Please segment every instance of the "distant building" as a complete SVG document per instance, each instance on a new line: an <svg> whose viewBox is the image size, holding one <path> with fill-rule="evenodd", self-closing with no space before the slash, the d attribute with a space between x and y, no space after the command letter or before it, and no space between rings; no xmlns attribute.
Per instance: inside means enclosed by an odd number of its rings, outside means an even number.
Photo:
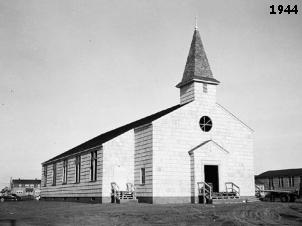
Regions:
<svg viewBox="0 0 302 226"><path fill-rule="evenodd" d="M264 184L261 180L257 180L255 176L255 185L261 190L265 190L265 188Z"/></svg>
<svg viewBox="0 0 302 226"><path fill-rule="evenodd" d="M27 196L31 195L32 196L36 196L40 195L41 184L41 180L37 179L12 179L10 183L10 185L11 193L22 197L23 196Z"/></svg>
<svg viewBox="0 0 302 226"><path fill-rule="evenodd" d="M267 190L294 190L301 189L302 187L302 168L297 168L299 169L293 169L275 170L267 171L263 173L256 176L255 177L255 181L256 185L264 185L264 189Z"/></svg>

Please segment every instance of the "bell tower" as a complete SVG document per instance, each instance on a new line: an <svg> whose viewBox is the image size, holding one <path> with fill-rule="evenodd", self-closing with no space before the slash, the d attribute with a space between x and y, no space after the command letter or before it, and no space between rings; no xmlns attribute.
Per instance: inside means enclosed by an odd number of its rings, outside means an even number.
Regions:
<svg viewBox="0 0 302 226"><path fill-rule="evenodd" d="M185 68L181 82L175 86L180 89L180 104L184 104L193 101L197 101L202 102L206 104L211 105L216 103L216 87L220 82L214 78L202 43L198 29L196 24L186 64Z"/></svg>

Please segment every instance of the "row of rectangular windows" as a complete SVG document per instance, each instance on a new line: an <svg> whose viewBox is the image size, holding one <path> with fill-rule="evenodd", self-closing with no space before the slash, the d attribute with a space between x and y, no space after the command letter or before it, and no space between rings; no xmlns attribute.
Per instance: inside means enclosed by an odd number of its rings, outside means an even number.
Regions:
<svg viewBox="0 0 302 226"><path fill-rule="evenodd" d="M92 181L96 181L97 179L97 151L94 151L89 154L91 155L90 162L90 180ZM81 170L81 155L77 155L75 158L75 183L80 183L81 177L80 178ZM68 168L68 159L64 159L63 162L62 174L63 174L62 180L62 184L67 184ZM53 163L53 167L52 172L53 170L52 185L54 186L56 185L57 169L56 164L58 163ZM45 165L43 171L44 182L43 186L47 186L47 165Z"/></svg>
<svg viewBox="0 0 302 226"><path fill-rule="evenodd" d="M39 189L40 185L41 184L19 184L17 185L15 184L12 186L17 187L29 187L31 188L38 187Z"/></svg>
<svg viewBox="0 0 302 226"><path fill-rule="evenodd" d="M289 176L287 181L288 181L288 186L290 187L294 187L295 185L294 176ZM278 177L278 187L283 188L284 186L284 177ZM269 187L274 187L274 182L272 177L270 178L269 179ZM302 175L300 178L300 181L302 181Z"/></svg>
<svg viewBox="0 0 302 226"><path fill-rule="evenodd" d="M97 179L97 151L94 151L89 154L91 154L90 167L90 180L92 181L96 181ZM80 183L81 163L81 156L79 155L75 157L75 183ZM66 160L63 160L63 177L62 184L67 184L68 163L68 159L64 159ZM143 186L144 185L146 181L146 175L145 168L141 168L140 173L140 182ZM53 163L53 178L52 185L55 186L56 184L56 178L57 172L56 163ZM44 186L47 186L47 166L44 166Z"/></svg>

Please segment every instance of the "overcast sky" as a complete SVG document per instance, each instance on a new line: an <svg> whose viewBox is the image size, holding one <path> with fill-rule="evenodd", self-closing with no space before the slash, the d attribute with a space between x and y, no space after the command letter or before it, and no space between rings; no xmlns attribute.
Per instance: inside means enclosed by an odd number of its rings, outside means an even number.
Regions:
<svg viewBox="0 0 302 226"><path fill-rule="evenodd" d="M175 1L149 1L145 0L129 1L83 1L67 0L35 1L30 0L16 1L0 0L0 167L0 187L8 183L10 178L41 178L41 163L95 136L129 122L179 103L179 91L175 86L181 79L194 29L194 18L197 14L200 34L215 78L221 81L217 91L218 103L224 106L255 130L255 173L273 169L301 167L302 125L302 75L302 3L298 0L289 1L291 5L298 4L299 14L269 15L269 6L277 1L248 0L228 1ZM280 1L285 5L287 1Z"/></svg>

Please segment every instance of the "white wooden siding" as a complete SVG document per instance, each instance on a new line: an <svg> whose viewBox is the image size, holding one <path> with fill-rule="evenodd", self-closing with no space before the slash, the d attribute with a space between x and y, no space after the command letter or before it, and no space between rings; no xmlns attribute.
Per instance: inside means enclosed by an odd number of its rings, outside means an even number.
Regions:
<svg viewBox="0 0 302 226"><path fill-rule="evenodd" d="M81 155L81 172L80 183L75 183L75 156L67 158L68 159L67 180L67 184L62 184L63 170L63 160L57 161L57 171L56 186L52 186L52 164L49 164L47 170L47 185L48 186L44 187L42 182L41 193L41 197L96 197L94 196L102 197L102 190L103 168L103 148L97 148L99 149L92 149L86 152ZM91 156L90 151L97 150L97 181L91 182L90 179L90 160ZM44 177L42 177L42 181L44 181Z"/></svg>
<svg viewBox="0 0 302 226"><path fill-rule="evenodd" d="M152 148L153 144L152 135L153 131L152 130L152 124L148 124L137 128L134 130L135 136L135 160L134 158L135 169L134 176L135 180L136 194L137 196L146 197L153 197L153 158ZM141 183L141 168L145 168L145 183L143 186Z"/></svg>
<svg viewBox="0 0 302 226"><path fill-rule="evenodd" d="M102 198L103 196L103 203L110 202L111 190L111 183L114 182L118 184L120 190L126 190L126 183L130 182L130 183L134 184L134 132L135 131L131 130L127 132L122 134L103 144L103 155L104 153L103 160L104 164L103 167L103 187L102 189L103 193Z"/></svg>

